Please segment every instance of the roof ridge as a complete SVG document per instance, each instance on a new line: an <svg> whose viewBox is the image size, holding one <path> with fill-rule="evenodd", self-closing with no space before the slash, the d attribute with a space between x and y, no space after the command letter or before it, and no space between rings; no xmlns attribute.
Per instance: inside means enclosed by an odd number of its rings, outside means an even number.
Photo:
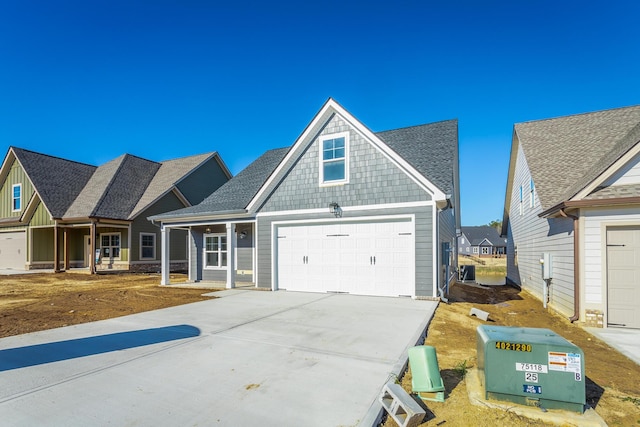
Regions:
<svg viewBox="0 0 640 427"><path fill-rule="evenodd" d="M75 163L80 165L89 166L96 168L98 167L98 166L91 164L74 160L63 158L61 157L35 151L15 146L9 146L9 149L14 151L17 150L46 157L53 159L66 161L68 162Z"/></svg>
<svg viewBox="0 0 640 427"><path fill-rule="evenodd" d="M534 123L557 120L561 119L577 117L582 116L602 113L634 108L639 108L640 104L635 104L637 105L633 105L622 107L618 107L600 110L597 110L586 112L571 114L567 114L554 117L534 120L530 120L516 123L515 125Z"/></svg>
<svg viewBox="0 0 640 427"><path fill-rule="evenodd" d="M184 160L186 159L198 157L205 156L209 157L218 154L218 150L213 150L215 151L206 152L198 154L190 155L159 161L158 163L163 164L170 162Z"/></svg>
<svg viewBox="0 0 640 427"><path fill-rule="evenodd" d="M426 126L429 126L442 123L449 122L458 121L458 118L455 118L451 119L447 119L434 122L420 124L418 125L414 125L397 128L386 130L374 132L373 133L377 135L378 134L388 132L404 130Z"/></svg>

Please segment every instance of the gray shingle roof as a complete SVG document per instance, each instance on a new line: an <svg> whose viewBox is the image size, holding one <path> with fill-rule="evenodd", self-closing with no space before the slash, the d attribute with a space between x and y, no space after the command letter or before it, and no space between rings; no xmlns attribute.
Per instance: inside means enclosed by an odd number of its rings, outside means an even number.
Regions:
<svg viewBox="0 0 640 427"><path fill-rule="evenodd" d="M11 146L12 151L33 184L41 199L53 217L67 219L92 217L127 220L133 218L161 196L172 189L174 185L216 153L208 153L171 160L160 163L125 154L99 167L80 163L22 149Z"/></svg>
<svg viewBox="0 0 640 427"><path fill-rule="evenodd" d="M453 177L458 157L458 134L457 120L456 119L375 133L378 137L436 186L446 194L454 194L453 184Z"/></svg>
<svg viewBox="0 0 640 427"><path fill-rule="evenodd" d="M95 217L115 219L127 219L129 215L142 196L144 192L154 175L160 167L158 163L125 154L97 168L94 174L65 214L65 218L90 217Z"/></svg>
<svg viewBox="0 0 640 427"><path fill-rule="evenodd" d="M453 193L453 173L452 165L457 165L458 148L457 133L457 119L375 133L378 137L441 190L448 195ZM285 156L290 148L281 148L268 151L198 205L151 217L160 220L244 210Z"/></svg>
<svg viewBox="0 0 640 427"><path fill-rule="evenodd" d="M34 186L44 204L54 218L61 218L87 183L97 167L47 155L15 147L10 147Z"/></svg>
<svg viewBox="0 0 640 427"><path fill-rule="evenodd" d="M478 246L485 238L494 246L506 246L505 238L501 238L497 230L490 226L462 226L461 229L462 234L465 235L472 246Z"/></svg>
<svg viewBox="0 0 640 427"><path fill-rule="evenodd" d="M515 124L515 131L526 158L543 210L546 210L572 197L595 179L640 140L640 106L634 106L544 120Z"/></svg>
<svg viewBox="0 0 640 427"><path fill-rule="evenodd" d="M212 213L244 210L252 199L289 151L289 147L267 151L243 170L204 200L200 204L153 217L155 219L163 219L184 217L194 215L200 215Z"/></svg>
<svg viewBox="0 0 640 427"><path fill-rule="evenodd" d="M187 175L197 167L216 154L215 152L201 154L162 162L160 167L149 184L145 192L129 215L129 219L134 218L141 212L172 188Z"/></svg>

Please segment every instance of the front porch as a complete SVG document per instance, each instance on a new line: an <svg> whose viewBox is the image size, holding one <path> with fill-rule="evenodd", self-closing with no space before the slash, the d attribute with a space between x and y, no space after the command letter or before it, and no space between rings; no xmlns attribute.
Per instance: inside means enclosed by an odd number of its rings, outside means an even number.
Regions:
<svg viewBox="0 0 640 427"><path fill-rule="evenodd" d="M188 230L188 267L189 283L196 285L203 284L223 287L227 289L239 287L255 287L255 270L256 262L255 239L255 221L232 222L213 221L184 225L163 224L161 231L161 285L171 285L169 274L171 261L169 248L172 230Z"/></svg>

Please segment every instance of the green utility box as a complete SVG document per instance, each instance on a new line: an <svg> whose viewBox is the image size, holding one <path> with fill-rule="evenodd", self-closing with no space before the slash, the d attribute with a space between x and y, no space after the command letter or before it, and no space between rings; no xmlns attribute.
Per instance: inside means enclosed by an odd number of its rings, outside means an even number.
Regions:
<svg viewBox="0 0 640 427"><path fill-rule="evenodd" d="M586 402L585 381L585 363L583 350L549 329L480 325L477 329L477 344L478 372L485 391L485 399L489 398L549 409L560 409L583 413Z"/></svg>

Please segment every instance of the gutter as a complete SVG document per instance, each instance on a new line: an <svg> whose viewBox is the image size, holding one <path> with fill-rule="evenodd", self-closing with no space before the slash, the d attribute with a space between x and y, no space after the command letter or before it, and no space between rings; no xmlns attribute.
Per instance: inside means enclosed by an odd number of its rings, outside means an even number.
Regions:
<svg viewBox="0 0 640 427"><path fill-rule="evenodd" d="M572 324L579 319L580 304L580 294L579 290L580 276L580 272L579 235L579 217L572 215L566 213L564 209L560 209L559 212L562 217L573 219L574 245L574 313L569 319Z"/></svg>
<svg viewBox="0 0 640 427"><path fill-rule="evenodd" d="M542 218L550 217L559 212L561 216L566 216L562 212L567 209L572 208L595 207L604 207L635 204L640 204L640 197L624 197L626 198L596 199L592 199L569 201L562 202L542 212L538 216Z"/></svg>

